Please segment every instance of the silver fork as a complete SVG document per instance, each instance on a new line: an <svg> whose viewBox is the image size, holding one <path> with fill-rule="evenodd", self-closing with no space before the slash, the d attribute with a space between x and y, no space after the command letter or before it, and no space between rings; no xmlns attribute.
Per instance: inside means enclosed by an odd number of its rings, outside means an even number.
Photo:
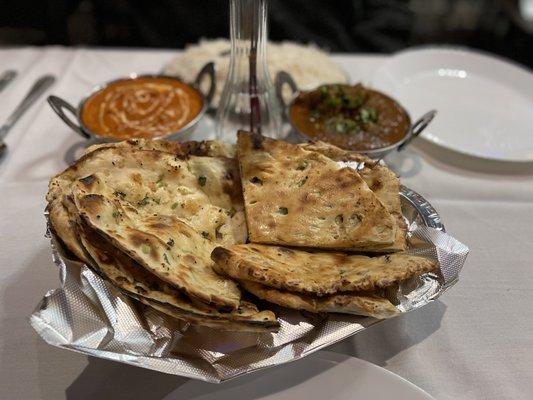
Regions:
<svg viewBox="0 0 533 400"><path fill-rule="evenodd" d="M33 104L56 80L55 76L51 75L44 75L37 80L21 102L7 119L5 123L0 128L0 162L6 153L7 146L4 142L5 137L13 126L19 119Z"/></svg>
<svg viewBox="0 0 533 400"><path fill-rule="evenodd" d="M13 70L8 70L3 72L0 76L0 93L17 75L17 71Z"/></svg>

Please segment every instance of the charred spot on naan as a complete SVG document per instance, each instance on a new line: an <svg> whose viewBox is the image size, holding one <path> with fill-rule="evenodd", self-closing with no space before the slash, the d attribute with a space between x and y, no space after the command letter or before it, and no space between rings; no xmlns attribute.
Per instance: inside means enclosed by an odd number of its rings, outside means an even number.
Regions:
<svg viewBox="0 0 533 400"><path fill-rule="evenodd" d="M89 194L83 198L84 209L88 212L95 214L97 218L100 218L100 212L103 211L104 203L104 201L103 196L96 194Z"/></svg>
<svg viewBox="0 0 533 400"><path fill-rule="evenodd" d="M144 233L144 232L132 229L126 229L126 238L130 243L132 247L137 249L150 256L154 261L159 261L161 258L161 256L157 250L159 244L159 240L153 237L152 235Z"/></svg>
<svg viewBox="0 0 533 400"><path fill-rule="evenodd" d="M259 150L263 149L263 144L264 138L265 137L260 134L255 133L251 135L252 143L252 147L257 150ZM248 133L244 131L240 131L239 130L238 135L242 133L244 134Z"/></svg>
<svg viewBox="0 0 533 400"><path fill-rule="evenodd" d="M83 184L84 188L88 190L92 189L98 182L98 178L94 175L92 174L80 179L79 178L79 182Z"/></svg>

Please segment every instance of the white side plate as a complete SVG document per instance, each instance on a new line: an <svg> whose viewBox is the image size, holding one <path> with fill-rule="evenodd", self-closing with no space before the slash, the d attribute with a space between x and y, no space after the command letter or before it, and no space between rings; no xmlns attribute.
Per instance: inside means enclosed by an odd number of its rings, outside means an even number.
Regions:
<svg viewBox="0 0 533 400"><path fill-rule="evenodd" d="M439 113L432 123L421 136L436 144L461 153L492 160L533 162L533 74L524 68L506 61L473 51L449 48L423 48L400 52L384 62L374 75L371 86L393 96L410 112L411 116L415 119L430 109L436 109Z"/></svg>
<svg viewBox="0 0 533 400"><path fill-rule="evenodd" d="M395 374L368 362L341 354L330 352L322 351L314 355L298 361L276 368L247 375L219 385L193 380L189 381L168 395L165 400L190 399L205 400L266 399L275 400L319 400L369 400L435 400L419 388Z"/></svg>

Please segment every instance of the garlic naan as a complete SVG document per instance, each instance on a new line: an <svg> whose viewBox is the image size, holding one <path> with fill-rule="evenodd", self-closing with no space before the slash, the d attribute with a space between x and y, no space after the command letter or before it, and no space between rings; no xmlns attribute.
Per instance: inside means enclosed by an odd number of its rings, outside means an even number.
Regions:
<svg viewBox="0 0 533 400"><path fill-rule="evenodd" d="M237 149L244 195L249 238L250 242L324 248L363 250L367 248L390 245L394 242L397 226L395 219L355 170L348 168L339 169L335 161L319 153L307 150L300 146L239 131Z"/></svg>
<svg viewBox="0 0 533 400"><path fill-rule="evenodd" d="M383 319L392 317L399 314L399 310L387 299L375 295L369 294L351 293L332 295L320 298L318 297L277 290L257 283L246 281L240 281L241 286L249 292L259 298L284 307L316 313L328 312L360 315Z"/></svg>
<svg viewBox="0 0 533 400"><path fill-rule="evenodd" d="M435 270L437 264L433 261L423 257L400 253L374 257L325 252L311 252L283 247L254 244L242 244L227 248L219 247L215 248L211 256L216 263L215 268L218 272L238 280L248 280L279 289L312 294L319 296L341 292L374 290L390 286L397 282Z"/></svg>
<svg viewBox="0 0 533 400"><path fill-rule="evenodd" d="M81 220L160 279L185 292L189 296L222 309L237 310L240 300L240 292L234 282L215 273L213 269L210 254L214 244L184 222L173 216L149 215L141 214L127 202L115 198L110 199L98 194L85 194L83 189L74 189L73 196Z"/></svg>
<svg viewBox="0 0 533 400"><path fill-rule="evenodd" d="M274 313L267 311L259 312L256 306L248 302L241 302L237 310L230 313L221 313L217 309L192 301L167 283L150 273L128 256L113 246L103 237L97 233L84 223L79 221L78 230L83 245L89 255L91 260L90 264L104 279L108 280L127 294L163 312L181 320L195 324L227 330L248 331L264 331L276 329L278 325Z"/></svg>
<svg viewBox="0 0 533 400"><path fill-rule="evenodd" d="M373 247L367 247L364 251L377 251L384 252L401 251L407 249L407 243L406 239L407 227L402 212L399 192L400 190L400 182L395 173L388 168L361 154L355 152L344 150L330 144L318 141L299 145L308 150L318 152L337 162L338 166L341 168L346 166L353 167L363 164L364 168L358 168L357 171L361 177L396 220L397 228L394 243L390 245L377 245Z"/></svg>
<svg viewBox="0 0 533 400"><path fill-rule="evenodd" d="M182 157L190 156L192 155L197 156L218 157L235 158L236 154L236 150L233 144L213 140L201 141L194 141L182 142L158 140L140 139L130 139L126 141L97 144L88 147L85 152L86 154L104 147L121 147L136 148L144 150L157 150L167 152Z"/></svg>
<svg viewBox="0 0 533 400"><path fill-rule="evenodd" d="M73 234L72 222L62 204L63 197L70 194L74 183L79 179L86 178L97 171L99 179L98 192L107 196L112 195L144 209L144 213L174 215L186 221L204 235L219 243L245 243L247 235L243 202L237 163L234 159L223 157L191 156L181 158L169 153L155 150L146 150L125 146L114 147L101 147L87 154L62 173L51 179L47 196L50 222L53 229L72 253L85 262L81 246Z"/></svg>

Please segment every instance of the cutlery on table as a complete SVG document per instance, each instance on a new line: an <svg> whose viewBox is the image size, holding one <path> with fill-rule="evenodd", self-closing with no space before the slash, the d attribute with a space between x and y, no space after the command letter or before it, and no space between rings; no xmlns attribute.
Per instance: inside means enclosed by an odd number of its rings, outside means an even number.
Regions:
<svg viewBox="0 0 533 400"><path fill-rule="evenodd" d="M37 80L21 102L7 119L5 123L0 128L0 161L6 153L7 146L4 142L4 138L12 127L18 120L33 104L56 80L55 76L51 75L44 75Z"/></svg>
<svg viewBox="0 0 533 400"><path fill-rule="evenodd" d="M18 73L14 70L7 70L0 74L0 92L16 77Z"/></svg>

